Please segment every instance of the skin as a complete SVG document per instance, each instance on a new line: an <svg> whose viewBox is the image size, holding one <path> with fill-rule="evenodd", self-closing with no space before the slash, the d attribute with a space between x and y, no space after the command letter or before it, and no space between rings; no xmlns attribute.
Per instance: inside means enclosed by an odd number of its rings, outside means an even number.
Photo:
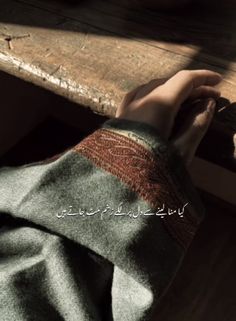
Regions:
<svg viewBox="0 0 236 321"><path fill-rule="evenodd" d="M185 163L187 167L191 164L197 148L208 129L214 115L216 103L221 94L215 87L222 81L222 76L215 72L208 70L182 70L169 79L153 79L148 83L140 86L127 94L124 98L116 113L117 118L127 119L146 123L157 129L162 137L170 141L174 144ZM183 108L188 116L182 124L177 133L173 133L173 129L175 128L176 118L182 112Z"/></svg>

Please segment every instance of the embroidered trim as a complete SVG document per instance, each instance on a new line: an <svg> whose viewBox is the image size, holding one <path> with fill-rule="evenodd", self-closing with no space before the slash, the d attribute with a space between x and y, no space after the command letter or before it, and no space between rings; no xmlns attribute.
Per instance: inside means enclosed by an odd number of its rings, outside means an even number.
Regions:
<svg viewBox="0 0 236 321"><path fill-rule="evenodd" d="M135 141L140 145L141 145L150 151L152 151L152 146L145 141L145 140L138 136L134 133L128 130L120 129L111 129L107 128L104 130L110 130L112 132L117 133L124 136L129 138Z"/></svg>
<svg viewBox="0 0 236 321"><path fill-rule="evenodd" d="M143 144L139 144L136 139L134 140L126 135L104 128L96 131L73 148L73 150L88 158L97 166L109 172L117 177L126 184L141 197L151 205L154 210L166 203L171 208L181 208L186 203L176 190L166 167L164 158L158 157L149 149L145 148ZM179 243L182 247L186 249L190 243L200 222L199 218L192 214L186 207L184 216L182 218L178 215L174 215L168 216L162 221L170 233Z"/></svg>

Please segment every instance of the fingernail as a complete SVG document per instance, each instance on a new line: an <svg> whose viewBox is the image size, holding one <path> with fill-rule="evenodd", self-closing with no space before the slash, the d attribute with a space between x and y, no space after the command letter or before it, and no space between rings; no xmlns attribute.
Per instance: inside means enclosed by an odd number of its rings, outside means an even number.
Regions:
<svg viewBox="0 0 236 321"><path fill-rule="evenodd" d="M208 113L213 113L215 110L216 103L215 100L211 99L209 99L206 104L206 109Z"/></svg>

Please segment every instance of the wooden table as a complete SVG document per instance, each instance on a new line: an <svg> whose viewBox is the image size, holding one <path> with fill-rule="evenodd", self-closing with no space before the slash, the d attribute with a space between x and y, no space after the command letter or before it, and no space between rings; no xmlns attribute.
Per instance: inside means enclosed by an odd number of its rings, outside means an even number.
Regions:
<svg viewBox="0 0 236 321"><path fill-rule="evenodd" d="M223 74L225 78L221 87L223 95L232 101L236 101L236 93L235 89L236 81L236 12L232 0L221 9L219 2L211 10L203 9L199 6L192 11L179 13L162 13L125 7L111 2L111 0L83 1L76 6L66 5L66 1L26 0L1 0L0 25L0 66L3 70L60 94L82 105L88 106L97 112L112 116L124 93L154 77L168 77L183 68L207 68L215 70Z"/></svg>

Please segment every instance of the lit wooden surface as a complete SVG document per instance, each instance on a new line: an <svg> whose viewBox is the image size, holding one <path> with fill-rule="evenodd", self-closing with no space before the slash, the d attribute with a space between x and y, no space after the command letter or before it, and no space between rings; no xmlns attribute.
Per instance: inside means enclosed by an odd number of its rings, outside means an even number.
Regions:
<svg viewBox="0 0 236 321"><path fill-rule="evenodd" d="M67 97L80 104L87 106L100 113L112 116L124 93L151 78L166 77L183 68L210 68L220 72L226 77L221 86L223 94L232 101L236 101L236 41L236 28L235 10L228 5L223 12L219 5L207 12L201 10L190 13L165 14L148 11L142 13L136 9L131 9L106 1L83 1L76 6L67 5L61 1L27 0L1 0L0 25L0 67L4 70Z"/></svg>

